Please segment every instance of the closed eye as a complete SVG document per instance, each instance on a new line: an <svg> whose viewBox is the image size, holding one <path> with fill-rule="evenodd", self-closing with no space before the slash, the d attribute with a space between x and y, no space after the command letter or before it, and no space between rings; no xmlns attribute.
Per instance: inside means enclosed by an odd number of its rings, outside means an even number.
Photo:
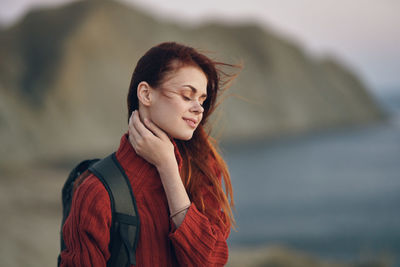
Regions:
<svg viewBox="0 0 400 267"><path fill-rule="evenodd" d="M183 95L180 96L186 101L195 101L197 100L193 99L190 97ZM205 101L205 97L200 97L203 98L199 100L199 103L202 107Z"/></svg>
<svg viewBox="0 0 400 267"><path fill-rule="evenodd" d="M191 98L184 95L182 95L182 98L186 101L191 101Z"/></svg>

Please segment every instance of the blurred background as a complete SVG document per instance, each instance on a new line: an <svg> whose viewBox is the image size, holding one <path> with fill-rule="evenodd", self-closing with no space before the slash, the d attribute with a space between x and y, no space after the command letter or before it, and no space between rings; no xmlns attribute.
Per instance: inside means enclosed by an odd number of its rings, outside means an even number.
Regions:
<svg viewBox="0 0 400 267"><path fill-rule="evenodd" d="M215 59L230 63L243 63L244 68L228 92L224 101L213 117L213 133L221 142L221 149L231 171L235 196L238 231L233 231L228 242L231 249L229 266L400 266L400 74L400 18L397 14L400 9L400 2L391 0L374 1L290 0L209 1L113 0L87 0L83 1L55 0L1 0L0 5L0 210L0 266L54 266L59 249L59 230L61 219L61 188L72 167L84 158L103 157L117 148L127 123L126 96L132 72L138 59L152 46L164 41L178 41L200 49Z"/></svg>

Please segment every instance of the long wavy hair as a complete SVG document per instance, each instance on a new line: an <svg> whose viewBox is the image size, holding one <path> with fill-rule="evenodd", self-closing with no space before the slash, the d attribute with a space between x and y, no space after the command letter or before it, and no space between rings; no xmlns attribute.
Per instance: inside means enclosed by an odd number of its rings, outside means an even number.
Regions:
<svg viewBox="0 0 400 267"><path fill-rule="evenodd" d="M204 129L208 118L217 106L217 96L226 89L237 74L229 74L222 69L226 67L240 68L240 66L215 61L191 47L173 42L165 42L151 48L139 60L132 76L127 99L128 111L128 121L132 112L139 108L137 89L139 83L145 81L152 87L156 89L161 86L166 76L183 66L192 66L199 67L207 77L207 98L203 104L204 110L202 120L194 132L192 137L189 141L175 140L183 159L183 164L180 175L189 196L199 210L206 215L218 220L222 220L223 225L231 227L235 225L232 210L234 205L232 188L230 176L226 163L219 154L216 140L210 137L211 126L207 125L208 132ZM217 201L218 206L212 208L204 204L204 191ZM225 191L222 186L221 176L224 182ZM224 215L221 217L221 210Z"/></svg>

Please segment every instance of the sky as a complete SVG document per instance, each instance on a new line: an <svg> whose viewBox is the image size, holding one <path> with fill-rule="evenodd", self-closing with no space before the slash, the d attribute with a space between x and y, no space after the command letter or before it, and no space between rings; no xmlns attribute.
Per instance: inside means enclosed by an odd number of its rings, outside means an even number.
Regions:
<svg viewBox="0 0 400 267"><path fill-rule="evenodd" d="M182 0L118 0L140 8L162 19L181 22L190 25L196 25L209 20L230 23L253 22L258 24L300 44L308 52L316 56L332 55L338 58L340 62L353 69L361 78L371 91L382 92L396 89L400 91L400 17L398 13L400 9L400 1L396 0L271 0L204 0L200 1ZM58 5L72 0L0 0L0 23L7 25L14 23L32 7L51 5Z"/></svg>

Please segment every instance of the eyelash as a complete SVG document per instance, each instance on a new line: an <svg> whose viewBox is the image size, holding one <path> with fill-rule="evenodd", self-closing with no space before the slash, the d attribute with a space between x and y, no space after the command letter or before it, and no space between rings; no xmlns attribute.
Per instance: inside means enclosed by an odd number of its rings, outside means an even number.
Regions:
<svg viewBox="0 0 400 267"><path fill-rule="evenodd" d="M192 99L186 96L182 95L182 98L186 101L192 101ZM199 104L201 105L202 107L204 103L205 102L203 102Z"/></svg>

